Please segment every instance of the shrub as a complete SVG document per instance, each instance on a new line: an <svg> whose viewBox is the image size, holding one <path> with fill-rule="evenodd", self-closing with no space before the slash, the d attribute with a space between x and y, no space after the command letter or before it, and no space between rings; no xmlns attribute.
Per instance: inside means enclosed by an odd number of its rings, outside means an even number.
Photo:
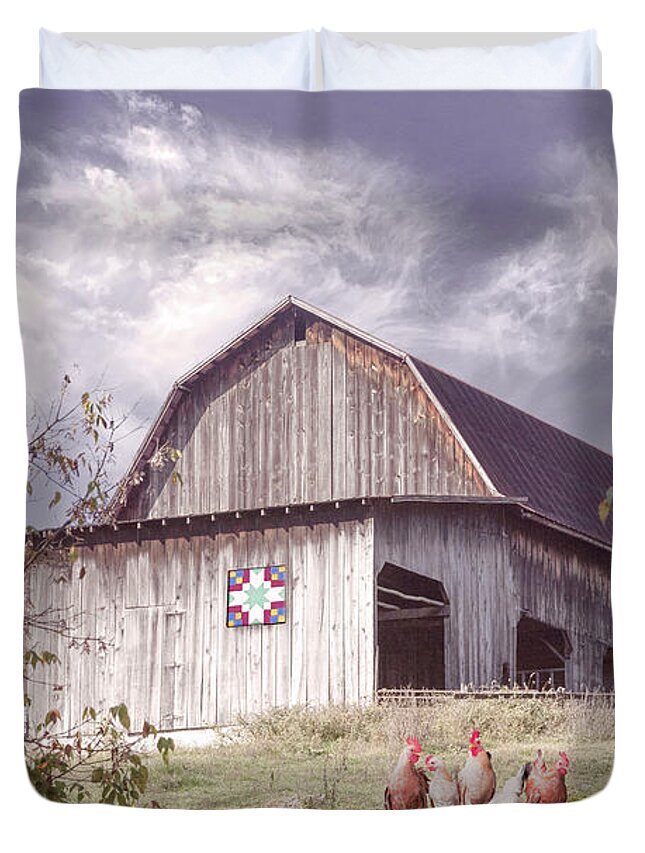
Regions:
<svg viewBox="0 0 645 853"><path fill-rule="evenodd" d="M95 800L102 803L135 806L145 792L148 780L148 769L139 753L141 745L147 738L157 734L156 728L145 722L141 736L133 741L128 736L130 721L126 706L122 704L110 708L106 716L99 717L93 708L87 707L84 712L82 724L74 732L56 733L56 727L62 717L56 709L50 710L42 723L37 725L34 735L25 739L27 769L30 781L38 793L47 799L58 802L81 802ZM158 737L157 748L166 765L174 743L171 738ZM158 806L155 800L148 805Z"/></svg>

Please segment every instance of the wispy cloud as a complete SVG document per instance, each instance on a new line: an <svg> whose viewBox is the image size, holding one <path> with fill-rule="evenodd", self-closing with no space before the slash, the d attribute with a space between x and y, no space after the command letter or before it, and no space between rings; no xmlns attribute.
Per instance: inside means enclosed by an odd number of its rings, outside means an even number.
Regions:
<svg viewBox="0 0 645 853"><path fill-rule="evenodd" d="M58 369L71 360L83 365L102 363L133 393L147 393L158 398L173 375L201 357L288 292L297 293L373 327L421 286L420 269L426 269L449 228L450 213L438 199L430 201L400 164L375 160L357 146L276 145L269 134L249 136L205 120L194 108L172 107L162 99L130 97L125 104L128 118L117 133L102 138L101 160L114 163L109 167L89 161L83 153L51 157L43 171L45 179L24 190L24 200L39 208L39 226L29 226L20 243L21 292L26 329L36 317L52 324L43 337L28 336L29 377L34 387L52 382L43 372L42 348L56 340Z"/></svg>

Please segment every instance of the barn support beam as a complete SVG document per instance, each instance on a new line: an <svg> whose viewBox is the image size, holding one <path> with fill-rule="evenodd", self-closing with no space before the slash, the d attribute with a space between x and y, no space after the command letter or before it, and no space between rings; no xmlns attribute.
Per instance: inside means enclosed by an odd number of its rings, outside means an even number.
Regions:
<svg viewBox="0 0 645 853"><path fill-rule="evenodd" d="M417 619L440 618L439 619L449 618L450 614L450 605L404 609L388 611L384 613L379 614L379 621L395 621Z"/></svg>
<svg viewBox="0 0 645 853"><path fill-rule="evenodd" d="M388 587L378 584L377 591L392 595L405 601L422 602L430 606L442 606L445 602L420 595L414 595L402 592L403 591L393 588Z"/></svg>

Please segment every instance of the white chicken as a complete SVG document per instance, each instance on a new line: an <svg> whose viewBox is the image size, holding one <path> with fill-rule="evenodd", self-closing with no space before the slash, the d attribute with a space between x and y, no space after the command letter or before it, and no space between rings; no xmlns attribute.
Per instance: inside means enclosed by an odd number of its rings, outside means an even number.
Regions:
<svg viewBox="0 0 645 853"><path fill-rule="evenodd" d="M482 747L479 730L475 729L471 733L468 757L464 766L458 775L458 784L461 804L482 804L489 803L495 794L496 786L496 776L492 767L490 754Z"/></svg>
<svg viewBox="0 0 645 853"><path fill-rule="evenodd" d="M493 797L490 803L518 803L522 802L521 797L524 790L525 782L532 766L532 763L526 763L521 766L516 775L507 780L502 789L497 791Z"/></svg>
<svg viewBox="0 0 645 853"><path fill-rule="evenodd" d="M457 782L444 761L436 756L428 755L425 761L425 769L432 774L429 786L428 793L430 807L439 807L459 805L459 792Z"/></svg>

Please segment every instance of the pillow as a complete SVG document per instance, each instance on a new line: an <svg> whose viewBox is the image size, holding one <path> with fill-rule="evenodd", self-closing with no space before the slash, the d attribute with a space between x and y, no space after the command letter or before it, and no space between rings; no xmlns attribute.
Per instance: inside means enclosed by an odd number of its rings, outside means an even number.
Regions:
<svg viewBox="0 0 645 853"><path fill-rule="evenodd" d="M315 31L309 31L283 36L248 46L178 47L138 49L109 44L81 42L56 33L40 29L40 85L45 88L66 89L312 89L315 76Z"/></svg>
<svg viewBox="0 0 645 853"><path fill-rule="evenodd" d="M334 32L322 29L321 40L324 89L561 89L599 88L598 54L594 30L560 37L528 46L501 46L490 48L443 48L419 49L384 43L378 45L354 40Z"/></svg>

